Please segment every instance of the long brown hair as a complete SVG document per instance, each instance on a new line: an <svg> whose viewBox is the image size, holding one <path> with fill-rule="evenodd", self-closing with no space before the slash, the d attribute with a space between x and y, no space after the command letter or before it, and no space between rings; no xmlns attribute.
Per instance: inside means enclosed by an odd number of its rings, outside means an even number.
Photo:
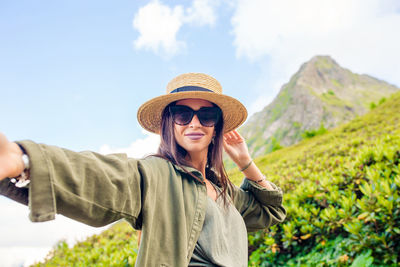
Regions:
<svg viewBox="0 0 400 267"><path fill-rule="evenodd" d="M222 188L222 190L218 197L222 196L225 204L227 203L227 189L233 187L233 186L226 173L223 162L223 137L224 123L221 115L221 118L215 126L215 136L210 144L208 148L206 170L206 178L218 186ZM185 170L185 166L192 166L185 158L188 152L176 142L173 119L169 111L169 106L175 105L175 101L165 108L162 114L161 127L161 135L160 133L161 140L157 155L164 158L181 167ZM205 183L190 172L185 171L195 179L202 183Z"/></svg>

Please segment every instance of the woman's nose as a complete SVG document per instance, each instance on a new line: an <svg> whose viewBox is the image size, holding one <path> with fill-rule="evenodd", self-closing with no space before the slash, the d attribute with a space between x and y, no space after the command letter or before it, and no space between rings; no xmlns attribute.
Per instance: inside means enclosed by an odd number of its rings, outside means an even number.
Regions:
<svg viewBox="0 0 400 267"><path fill-rule="evenodd" d="M197 116L198 115L194 115L189 125L191 127L199 127L201 124Z"/></svg>

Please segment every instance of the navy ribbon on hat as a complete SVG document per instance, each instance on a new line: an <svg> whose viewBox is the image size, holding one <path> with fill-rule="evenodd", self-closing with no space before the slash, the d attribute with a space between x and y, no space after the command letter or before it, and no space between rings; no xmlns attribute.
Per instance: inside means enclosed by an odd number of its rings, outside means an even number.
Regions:
<svg viewBox="0 0 400 267"><path fill-rule="evenodd" d="M213 91L202 87L194 86L185 86L183 87L177 88L170 92L171 93L183 92L190 91L198 91L215 92Z"/></svg>

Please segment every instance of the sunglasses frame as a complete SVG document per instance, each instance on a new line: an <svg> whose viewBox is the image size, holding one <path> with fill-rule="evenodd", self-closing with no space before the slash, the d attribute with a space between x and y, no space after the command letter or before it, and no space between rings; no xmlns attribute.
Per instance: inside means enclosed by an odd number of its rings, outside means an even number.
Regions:
<svg viewBox="0 0 400 267"><path fill-rule="evenodd" d="M217 125L222 115L222 112L220 108L216 106L210 107L202 107L198 110L194 110L188 106L182 105L173 105L169 106L169 111L175 124L177 124L183 126L188 125L192 121L194 116L196 115L201 125L205 127L213 127ZM191 114L190 118L187 123L183 124L181 123L177 123L175 120L175 116L173 116L177 113L173 111L174 107L182 107L187 109L190 110ZM216 116L216 120L214 124L212 125L207 125L203 124L203 119L200 112L206 110L209 109L215 110Z"/></svg>

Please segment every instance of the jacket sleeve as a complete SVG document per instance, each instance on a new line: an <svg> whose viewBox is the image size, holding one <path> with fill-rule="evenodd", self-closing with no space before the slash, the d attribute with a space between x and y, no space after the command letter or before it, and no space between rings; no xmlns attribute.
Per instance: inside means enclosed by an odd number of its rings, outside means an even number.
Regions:
<svg viewBox="0 0 400 267"><path fill-rule="evenodd" d="M283 222L286 216L286 211L282 204L283 193L281 189L272 183L270 183L274 190L269 190L246 178L245 178L240 188L235 186L232 193L234 205L242 216L245 222L248 232L264 229L279 223Z"/></svg>
<svg viewBox="0 0 400 267"><path fill-rule="evenodd" d="M18 189L10 185L9 178L0 182L0 194L4 195L21 203L29 205L31 222L41 222L55 219L55 214L59 213L76 220L92 226L102 226L123 218L127 219L136 229L140 226L140 215L142 203L141 183L151 174L151 168L146 163L139 160L130 159L124 154L103 155L91 152L75 152L57 147L34 143L30 141L17 142L24 147L30 159L30 180L29 189Z"/></svg>

